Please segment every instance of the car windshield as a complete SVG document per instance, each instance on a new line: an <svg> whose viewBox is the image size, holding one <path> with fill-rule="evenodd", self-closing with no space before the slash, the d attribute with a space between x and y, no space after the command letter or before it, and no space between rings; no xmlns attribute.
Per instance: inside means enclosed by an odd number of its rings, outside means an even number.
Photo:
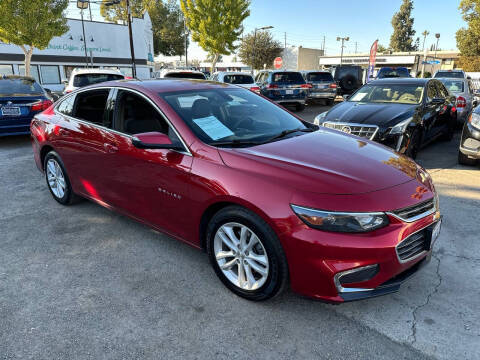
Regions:
<svg viewBox="0 0 480 360"><path fill-rule="evenodd" d="M456 71L440 71L435 74L435 78L464 78L464 74L462 72Z"/></svg>
<svg viewBox="0 0 480 360"><path fill-rule="evenodd" d="M42 88L35 80L26 78L0 78L0 96L10 96L17 95L15 96L24 95L42 95L44 92Z"/></svg>
<svg viewBox="0 0 480 360"><path fill-rule="evenodd" d="M405 68L381 68L377 76L379 78L388 78L405 77L409 77L410 75L407 69Z"/></svg>
<svg viewBox="0 0 480 360"><path fill-rule="evenodd" d="M373 103L389 103L412 104L418 104L423 100L424 86L420 84L384 84L378 85L370 84L372 85L367 85L358 90L349 100L354 102Z"/></svg>
<svg viewBox="0 0 480 360"><path fill-rule="evenodd" d="M205 75L202 73L181 72L180 72L172 72L165 74L164 78L174 78L193 79L198 79L205 80Z"/></svg>
<svg viewBox="0 0 480 360"><path fill-rule="evenodd" d="M103 82L124 79L124 76L120 74L111 74L91 73L89 74L79 74L74 76L73 86L78 87L82 87Z"/></svg>
<svg viewBox="0 0 480 360"><path fill-rule="evenodd" d="M237 74L230 74L224 76L224 81L225 83L236 84L250 84L254 83L253 77L249 75Z"/></svg>
<svg viewBox="0 0 480 360"><path fill-rule="evenodd" d="M464 92L464 82L461 80L441 80L442 82L449 91L453 93L460 93Z"/></svg>
<svg viewBox="0 0 480 360"><path fill-rule="evenodd" d="M277 72L272 74L272 82L277 83L298 84L304 84L305 82L300 72Z"/></svg>
<svg viewBox="0 0 480 360"><path fill-rule="evenodd" d="M333 82L333 78L331 73L319 72L310 72L312 73L308 73L306 77L306 80L312 82Z"/></svg>
<svg viewBox="0 0 480 360"><path fill-rule="evenodd" d="M301 131L309 130L301 121L283 109L248 90L240 89L218 89L198 90L159 94L174 110L184 121L196 135L199 139L208 144L222 146L251 146L265 142L282 133L297 129Z"/></svg>

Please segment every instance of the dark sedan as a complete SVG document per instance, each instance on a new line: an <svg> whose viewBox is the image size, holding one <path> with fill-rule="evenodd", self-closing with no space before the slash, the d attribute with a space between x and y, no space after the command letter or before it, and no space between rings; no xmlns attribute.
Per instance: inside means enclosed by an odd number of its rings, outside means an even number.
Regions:
<svg viewBox="0 0 480 360"><path fill-rule="evenodd" d="M440 81L432 79L401 78L403 79L384 79L373 81L361 88L345 101L335 106L327 112L318 115L315 119L315 124L331 128L379 142L411 157L415 158L420 148L439 137L449 141L453 136L456 120L455 98L449 95L448 91Z"/></svg>
<svg viewBox="0 0 480 360"><path fill-rule="evenodd" d="M30 134L30 122L34 115L46 109L53 104L46 92L33 78L16 76L4 76L0 78L0 136L26 134Z"/></svg>
<svg viewBox="0 0 480 360"><path fill-rule="evenodd" d="M458 157L458 161L460 164L474 166L480 158L480 107L476 107L473 112L469 117L463 128L460 144Z"/></svg>

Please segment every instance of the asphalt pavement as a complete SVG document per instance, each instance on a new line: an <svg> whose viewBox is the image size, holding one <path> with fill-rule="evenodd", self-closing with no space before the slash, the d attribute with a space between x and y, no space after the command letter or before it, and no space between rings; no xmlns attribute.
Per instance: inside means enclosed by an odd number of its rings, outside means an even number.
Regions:
<svg viewBox="0 0 480 360"><path fill-rule="evenodd" d="M51 198L42 175L35 167L28 137L0 138L0 359L336 359L480 359L480 302L478 282L480 275L480 244L478 233L480 221L480 167L472 168L457 166L456 159L459 138L458 134L452 142L439 142L422 151L418 161L431 172L440 195L441 209L445 219L441 235L435 246L433 261L395 294L364 301L334 306L301 297L289 291L274 300L261 303L248 302L230 293L216 277L205 254L127 218L86 201L70 207L62 207ZM326 107L310 107L299 115L310 121Z"/></svg>

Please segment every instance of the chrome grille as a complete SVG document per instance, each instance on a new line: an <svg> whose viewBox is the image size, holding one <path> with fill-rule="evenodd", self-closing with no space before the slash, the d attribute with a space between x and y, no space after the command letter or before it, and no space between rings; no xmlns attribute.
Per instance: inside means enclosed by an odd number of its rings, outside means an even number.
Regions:
<svg viewBox="0 0 480 360"><path fill-rule="evenodd" d="M433 213L436 211L436 203L434 198L428 200L414 205L409 207L392 211L391 214L399 218L404 221L410 222L415 221L423 217Z"/></svg>
<svg viewBox="0 0 480 360"><path fill-rule="evenodd" d="M397 254L400 261L404 262L412 259L418 256L423 253L429 249L429 241L428 230L424 229L408 237L399 244L396 248Z"/></svg>
<svg viewBox="0 0 480 360"><path fill-rule="evenodd" d="M357 124L351 123L324 122L322 126L329 128L345 132L346 133L373 140L373 139L378 131L378 126L374 125Z"/></svg>

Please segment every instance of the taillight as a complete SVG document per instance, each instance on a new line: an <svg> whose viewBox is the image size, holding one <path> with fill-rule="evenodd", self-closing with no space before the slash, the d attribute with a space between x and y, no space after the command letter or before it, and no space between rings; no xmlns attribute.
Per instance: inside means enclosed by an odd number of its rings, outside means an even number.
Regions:
<svg viewBox="0 0 480 360"><path fill-rule="evenodd" d="M269 89L277 89L278 87L278 85L274 84L270 84L266 87Z"/></svg>
<svg viewBox="0 0 480 360"><path fill-rule="evenodd" d="M337 84L335 83L331 83L329 86L329 88L336 89L337 88Z"/></svg>
<svg viewBox="0 0 480 360"><path fill-rule="evenodd" d="M312 84L308 83L307 84L303 84L302 83L301 88L311 88L314 86Z"/></svg>
<svg viewBox="0 0 480 360"><path fill-rule="evenodd" d="M250 90L254 92L260 92L260 87L254 86L255 87L251 87Z"/></svg>
<svg viewBox="0 0 480 360"><path fill-rule="evenodd" d="M65 91L66 95L67 94L72 92L72 90L70 89L66 90Z"/></svg>
<svg viewBox="0 0 480 360"><path fill-rule="evenodd" d="M49 100L42 100L44 101L39 101L31 105L31 111L43 111L45 110L53 104L53 102Z"/></svg>
<svg viewBox="0 0 480 360"><path fill-rule="evenodd" d="M461 96L460 95L457 99L456 106L458 108L462 108L466 107L467 103L465 98Z"/></svg>

